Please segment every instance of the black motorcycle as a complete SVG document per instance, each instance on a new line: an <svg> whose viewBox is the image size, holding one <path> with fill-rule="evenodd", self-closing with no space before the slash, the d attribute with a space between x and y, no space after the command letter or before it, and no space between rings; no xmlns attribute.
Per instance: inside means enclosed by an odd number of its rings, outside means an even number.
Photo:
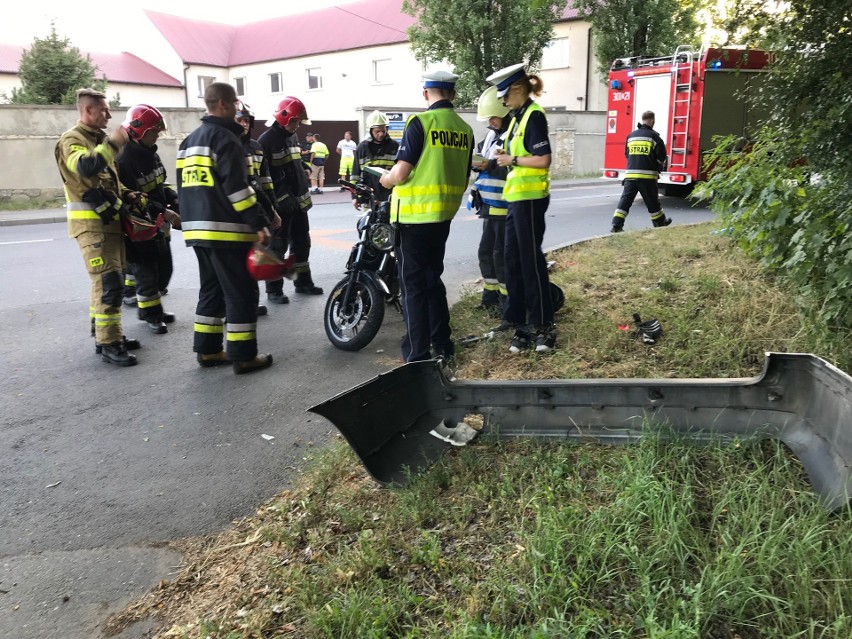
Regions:
<svg viewBox="0 0 852 639"><path fill-rule="evenodd" d="M378 333L384 319L385 307L388 303L401 312L396 261L394 250L395 230L390 221L390 205L388 201L376 202L373 190L365 184L339 180L340 184L355 195L365 212L357 222L358 241L353 247L346 265L346 276L332 288L327 301L324 314L324 323L326 334L333 345L341 350L357 351L369 344Z"/></svg>

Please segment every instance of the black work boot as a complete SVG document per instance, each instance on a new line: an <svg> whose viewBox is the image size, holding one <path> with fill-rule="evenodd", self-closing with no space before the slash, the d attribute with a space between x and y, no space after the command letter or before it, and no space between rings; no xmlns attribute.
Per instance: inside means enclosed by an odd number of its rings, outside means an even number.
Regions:
<svg viewBox="0 0 852 639"><path fill-rule="evenodd" d="M132 366L138 363L135 355L130 354L122 341L118 341L113 343L101 345L101 354L102 358L105 362L114 364L120 366Z"/></svg>
<svg viewBox="0 0 852 639"><path fill-rule="evenodd" d="M122 342L125 348L129 351L136 350L141 348L141 343L136 339L123 336L122 338ZM95 349L95 353L99 355L102 353L102 345L96 343Z"/></svg>
<svg viewBox="0 0 852 639"><path fill-rule="evenodd" d="M624 229L624 219L619 217L613 217L611 229L611 233L621 233Z"/></svg>
<svg viewBox="0 0 852 639"><path fill-rule="evenodd" d="M282 292L271 292L266 295L268 299L271 303L282 304L286 304L290 301L287 295Z"/></svg>
<svg viewBox="0 0 852 639"><path fill-rule="evenodd" d="M652 218L652 223L654 227L664 227L669 225L672 223L672 219L664 215L660 215L660 216L656 218Z"/></svg>
<svg viewBox="0 0 852 639"><path fill-rule="evenodd" d="M168 333L168 329L165 323L160 319L155 319L153 320L148 320L147 322L148 326L152 333L157 334L163 334Z"/></svg>
<svg viewBox="0 0 852 639"><path fill-rule="evenodd" d="M306 284L299 284L295 285L295 292L300 294L304 294L319 295L323 294L323 289L319 287L312 283Z"/></svg>

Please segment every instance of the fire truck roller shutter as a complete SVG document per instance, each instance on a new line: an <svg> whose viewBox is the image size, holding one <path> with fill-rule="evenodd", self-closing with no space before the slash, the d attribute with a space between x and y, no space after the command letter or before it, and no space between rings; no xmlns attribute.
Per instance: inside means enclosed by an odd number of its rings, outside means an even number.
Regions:
<svg viewBox="0 0 852 639"><path fill-rule="evenodd" d="M649 110L654 112L656 117L654 129L661 137L665 143L667 150L671 148L671 141L668 136L671 123L671 102L672 80L671 72L666 74L636 77L635 86L635 97L633 105L634 121L632 125L635 128L643 112Z"/></svg>

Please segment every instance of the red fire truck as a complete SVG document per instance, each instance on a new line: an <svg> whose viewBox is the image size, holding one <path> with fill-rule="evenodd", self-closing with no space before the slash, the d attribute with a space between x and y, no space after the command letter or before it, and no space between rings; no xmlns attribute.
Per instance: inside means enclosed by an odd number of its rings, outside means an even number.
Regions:
<svg viewBox="0 0 852 639"><path fill-rule="evenodd" d="M747 140L763 115L750 106L746 98L765 77L770 54L759 50L706 48L697 53L687 46L681 46L670 56L653 58L647 57L620 58L613 62L609 76L604 179L622 180L626 169L625 138L637 125L643 112L650 109L656 116L655 129L665 142L669 160L667 170L661 173L659 183L665 186L667 195L686 195L695 183L706 178L703 156L714 144L713 137L734 134Z"/></svg>

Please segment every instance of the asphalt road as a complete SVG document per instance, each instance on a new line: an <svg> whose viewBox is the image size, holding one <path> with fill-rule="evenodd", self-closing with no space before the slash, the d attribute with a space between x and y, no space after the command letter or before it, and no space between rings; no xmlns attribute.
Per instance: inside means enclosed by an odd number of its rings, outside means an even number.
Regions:
<svg viewBox="0 0 852 639"><path fill-rule="evenodd" d="M200 369L191 352L193 315L197 292L197 268L192 251L184 246L179 232L174 235L175 274L163 306L179 316L166 335L150 335L131 309L124 310L125 333L143 340L138 366L124 369L110 366L95 356L88 332L88 280L75 242L67 237L64 223L0 227L0 326L2 330L0 397L0 639L92 639L107 616L176 571L181 558L162 546L170 540L220 531L286 487L297 467L334 433L330 424L305 409L399 364L400 316L389 311L379 336L364 350L355 354L337 350L328 343L321 323L325 296L296 296L287 283L290 305L270 307L270 315L259 320L260 351L273 353L276 361L270 370L236 378L229 368ZM617 186L599 185L554 189L547 220L546 246L553 247L608 233L610 217L621 189ZM355 236L353 208L342 203L317 205L311 213L314 280L327 291L339 278ZM447 250L445 282L453 300L478 277L476 254L481 222L463 209L454 222ZM708 220L712 213L666 197L662 205L678 224ZM627 222L627 229L651 226L640 199ZM135 627L121 637L142 637L143 627Z"/></svg>

